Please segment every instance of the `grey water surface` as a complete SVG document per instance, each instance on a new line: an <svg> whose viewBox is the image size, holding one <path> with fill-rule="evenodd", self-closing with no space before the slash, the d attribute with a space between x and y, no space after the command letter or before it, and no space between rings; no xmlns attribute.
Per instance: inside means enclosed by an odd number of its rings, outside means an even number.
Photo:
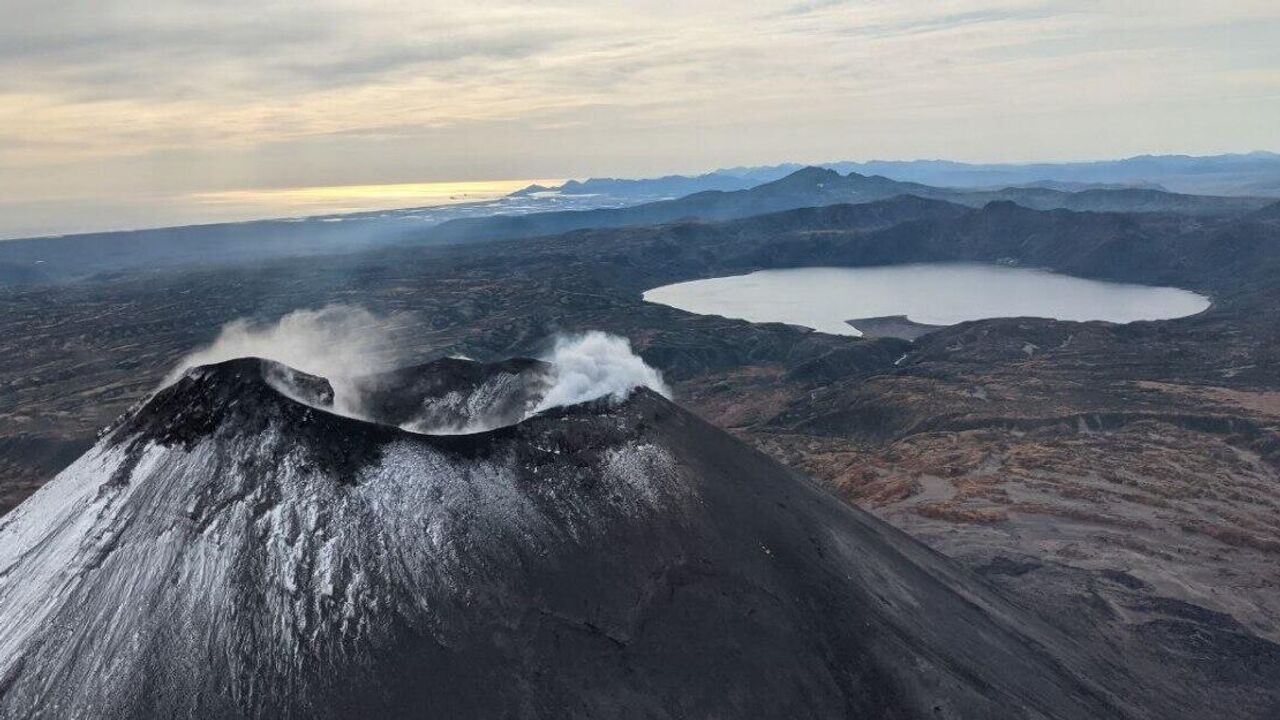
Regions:
<svg viewBox="0 0 1280 720"><path fill-rule="evenodd" d="M1187 290L1092 280L1039 270L985 264L947 263L855 268L820 267L758 271L746 275L712 278L667 285L645 292L644 300L698 313L762 322L782 322L809 327L826 333L856 335L862 334L847 320L905 315L913 322L929 325L947 325L986 318L1032 316L1076 321L1101 320L1119 323L1184 317L1208 309L1210 299Z"/></svg>

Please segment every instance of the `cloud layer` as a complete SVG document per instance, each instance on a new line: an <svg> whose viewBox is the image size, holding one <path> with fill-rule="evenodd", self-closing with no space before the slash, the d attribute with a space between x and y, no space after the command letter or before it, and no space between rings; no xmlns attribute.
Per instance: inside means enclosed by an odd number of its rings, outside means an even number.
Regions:
<svg viewBox="0 0 1280 720"><path fill-rule="evenodd" d="M401 3L395 0L262 0L114 2L9 0L0 6L0 195L10 202L335 184L649 173L758 162L934 156L991 160L1081 158L1165 151L1207 152L1280 147L1274 120L1280 108L1280 6L1263 0L1097 2L1029 0L863 1L816 0L750 3L690 1Z"/></svg>

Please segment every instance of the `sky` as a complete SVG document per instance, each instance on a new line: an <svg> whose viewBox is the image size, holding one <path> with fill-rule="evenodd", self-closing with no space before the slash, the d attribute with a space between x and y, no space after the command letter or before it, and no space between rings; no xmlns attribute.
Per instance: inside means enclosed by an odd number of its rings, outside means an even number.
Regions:
<svg viewBox="0 0 1280 720"><path fill-rule="evenodd" d="M1210 154L1280 148L1280 4L1273 0L1119 0L1070 2L1027 0L574 1L228 0L0 0L0 235L162 225L285 208L290 200L352 186L428 184L448 197L446 184L596 176L639 176L778 162L934 158L981 161L1100 159L1147 153Z"/></svg>

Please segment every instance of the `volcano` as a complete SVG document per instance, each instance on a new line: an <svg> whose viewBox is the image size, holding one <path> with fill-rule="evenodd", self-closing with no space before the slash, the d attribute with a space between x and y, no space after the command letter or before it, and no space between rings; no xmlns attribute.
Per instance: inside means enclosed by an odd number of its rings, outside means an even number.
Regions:
<svg viewBox="0 0 1280 720"><path fill-rule="evenodd" d="M380 391L363 420L327 411L335 393L328 382L261 359L240 359L194 369L116 422L91 450L0 522L0 716L7 718L1131 718L1112 668L1094 658L1084 640L1062 637L946 559L645 388L621 402L603 399L516 417L540 389L536 361L488 365L451 359L364 381ZM511 422L468 434L425 434L400 428L419 407L448 408L449 420L471 425L492 409Z"/></svg>

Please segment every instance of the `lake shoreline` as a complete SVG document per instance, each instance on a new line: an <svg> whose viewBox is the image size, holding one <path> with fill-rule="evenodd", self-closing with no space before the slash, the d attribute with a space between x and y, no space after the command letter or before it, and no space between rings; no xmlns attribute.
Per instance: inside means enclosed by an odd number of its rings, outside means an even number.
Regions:
<svg viewBox="0 0 1280 720"><path fill-rule="evenodd" d="M827 334L914 339L940 328L964 322L1007 317L1039 317L1067 321L1102 321L1122 324L1137 321L1167 320L1199 314L1211 306L1211 300L1190 290L1084 278L1045 270L984 263L921 263L870 267L812 267L762 270L746 274L699 279L653 288L643 293L644 300L691 312L763 323L774 322L808 327Z"/></svg>
<svg viewBox="0 0 1280 720"><path fill-rule="evenodd" d="M914 342L918 338L930 333L948 326L943 325L919 323L911 320L905 315L892 315L845 320L847 324L859 331L864 338L895 338Z"/></svg>

